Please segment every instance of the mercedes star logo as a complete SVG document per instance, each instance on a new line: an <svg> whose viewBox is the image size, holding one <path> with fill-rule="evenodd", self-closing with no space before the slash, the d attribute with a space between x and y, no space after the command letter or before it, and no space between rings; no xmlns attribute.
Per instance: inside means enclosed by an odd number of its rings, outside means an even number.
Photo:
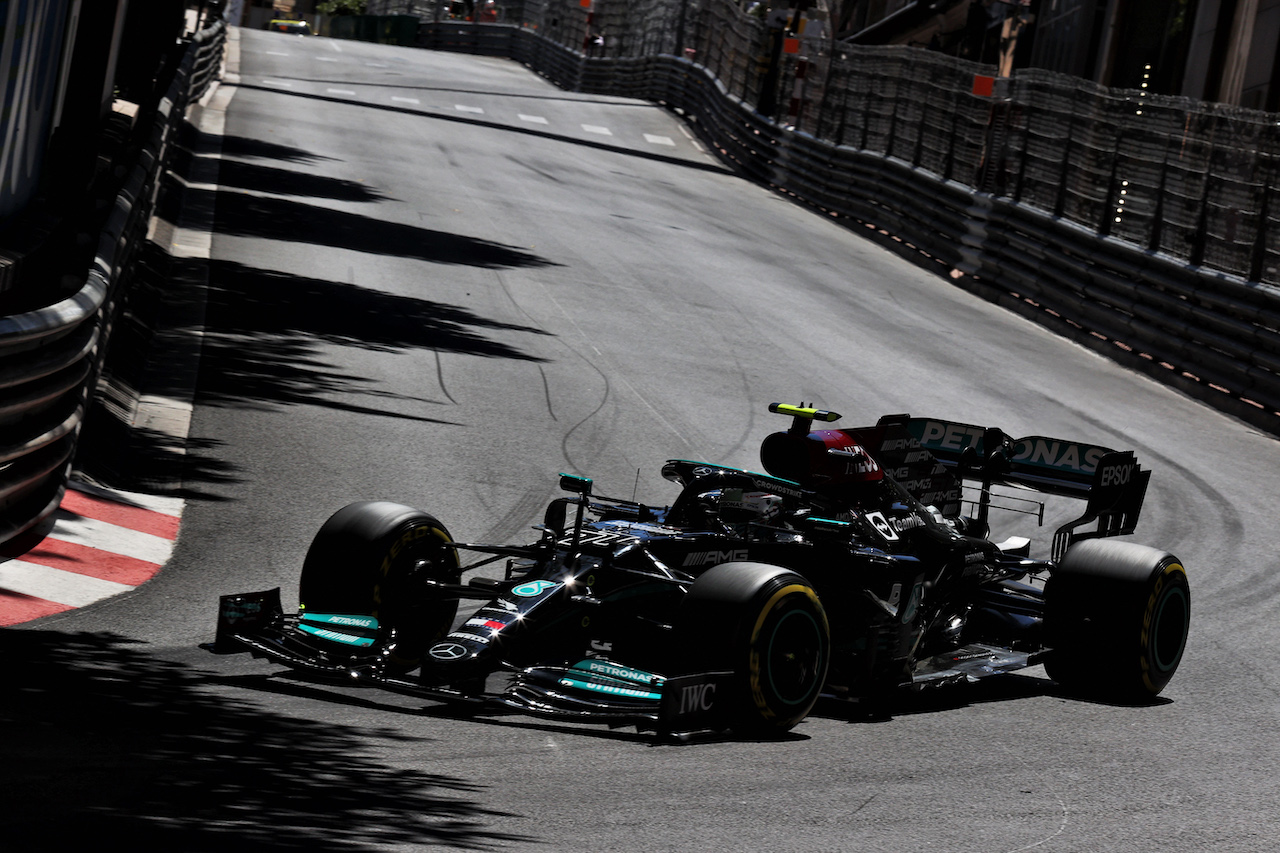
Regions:
<svg viewBox="0 0 1280 853"><path fill-rule="evenodd" d="M441 643L432 647L429 651L431 657L442 660L456 660L464 657L468 653L465 647L456 643Z"/></svg>

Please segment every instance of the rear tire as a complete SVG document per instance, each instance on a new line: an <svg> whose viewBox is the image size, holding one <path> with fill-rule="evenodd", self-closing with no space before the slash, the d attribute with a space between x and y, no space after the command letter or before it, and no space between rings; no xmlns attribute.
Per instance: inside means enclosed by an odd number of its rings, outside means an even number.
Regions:
<svg viewBox="0 0 1280 853"><path fill-rule="evenodd" d="M351 503L330 517L314 538L303 563L299 594L304 611L375 616L382 626L396 629L396 644L389 656L392 671L404 673L419 665L424 650L448 633L458 610L457 600L444 600L424 584L428 580L455 584L460 582L459 562L449 532L435 517L410 507L385 501Z"/></svg>
<svg viewBox="0 0 1280 853"><path fill-rule="evenodd" d="M733 671L729 724L735 732L754 736L782 734L802 721L810 712L825 681L830 655L829 625L823 608L812 586L800 575L776 566L747 562L731 562L712 567L697 579L682 602L677 618L675 651L682 672Z"/></svg>
<svg viewBox="0 0 1280 853"><path fill-rule="evenodd" d="M1150 700L1161 692L1173 676L1182 658L1190 626L1190 594L1186 571L1174 555L1134 543L1094 539L1073 544L1046 584L1045 642L1052 650L1045 663L1047 674L1069 691L1113 701L1138 702Z"/></svg>

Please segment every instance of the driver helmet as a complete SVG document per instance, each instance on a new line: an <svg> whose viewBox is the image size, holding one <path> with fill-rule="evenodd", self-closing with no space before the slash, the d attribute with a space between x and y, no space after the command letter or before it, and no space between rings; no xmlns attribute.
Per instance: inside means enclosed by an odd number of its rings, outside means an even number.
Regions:
<svg viewBox="0 0 1280 853"><path fill-rule="evenodd" d="M814 430L805 435L782 432L772 434L765 439L761 449L761 458L766 470L772 475L793 480L807 487L857 487L881 482L884 477L883 469L850 432L843 430Z"/></svg>

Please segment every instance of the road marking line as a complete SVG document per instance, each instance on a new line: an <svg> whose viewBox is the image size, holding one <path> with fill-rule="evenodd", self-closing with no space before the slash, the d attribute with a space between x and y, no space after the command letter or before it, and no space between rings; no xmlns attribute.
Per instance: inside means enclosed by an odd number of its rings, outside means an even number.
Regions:
<svg viewBox="0 0 1280 853"><path fill-rule="evenodd" d="M484 108L464 105L455 105L455 109L462 112L478 114L484 114Z"/></svg>
<svg viewBox="0 0 1280 853"><path fill-rule="evenodd" d="M524 121L532 123L545 125L548 124L548 120L541 116L528 115L524 114L519 114L519 118Z"/></svg>
<svg viewBox="0 0 1280 853"><path fill-rule="evenodd" d="M584 124L581 126L584 131L590 133L609 136L613 135L611 130L607 127Z"/></svg>
<svg viewBox="0 0 1280 853"><path fill-rule="evenodd" d="M327 93L331 94L349 96L354 96L356 93L352 90L336 88L328 88Z"/></svg>
<svg viewBox="0 0 1280 853"><path fill-rule="evenodd" d="M317 61L328 62L339 62L340 60L335 57L316 57Z"/></svg>
<svg viewBox="0 0 1280 853"><path fill-rule="evenodd" d="M173 257L184 258L199 258L208 259L211 251L211 233L207 230L201 231L179 227L174 229L174 234L170 252ZM212 189L216 192L218 185L211 185ZM204 188L193 185L198 189Z"/></svg>
<svg viewBox="0 0 1280 853"><path fill-rule="evenodd" d="M262 81L263 85L283 87L284 88L293 88L293 83L286 81L271 79L265 79Z"/></svg>
<svg viewBox="0 0 1280 853"><path fill-rule="evenodd" d="M411 104L416 105L420 105L420 100L416 98L396 96L392 96L391 99L394 102Z"/></svg>
<svg viewBox="0 0 1280 853"><path fill-rule="evenodd" d="M266 54L276 56L287 57L291 55L286 52L278 51L267 51Z"/></svg>
<svg viewBox="0 0 1280 853"><path fill-rule="evenodd" d="M675 142L670 137L650 134L645 133L644 137L649 143L668 146L674 146Z"/></svg>
<svg viewBox="0 0 1280 853"><path fill-rule="evenodd" d="M189 432L194 407L190 401L155 394L144 394L139 397L138 409L134 424L136 428L171 436L186 436ZM188 332L192 338L198 340L203 338L203 332ZM174 453L185 454L185 447L174 448ZM175 371L179 370L185 365L176 363L172 366ZM174 513L178 515L181 511L180 506ZM166 511L155 507L159 511Z"/></svg>

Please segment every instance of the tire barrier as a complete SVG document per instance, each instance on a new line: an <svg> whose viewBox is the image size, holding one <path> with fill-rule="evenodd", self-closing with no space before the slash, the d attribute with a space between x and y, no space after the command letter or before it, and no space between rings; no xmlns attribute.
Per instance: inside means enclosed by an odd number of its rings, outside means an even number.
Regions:
<svg viewBox="0 0 1280 853"><path fill-rule="evenodd" d="M988 128L974 128L970 108L948 119L955 138L925 140L925 131L893 134L899 107L892 107L882 123L888 127L886 153L836 143L779 123L728 91L724 83L707 68L679 55L594 57L548 38L530 26L452 22L419 26L418 47L511 57L567 90L653 100L680 111L710 148L746 175L829 214L856 222L884 244L974 291L1259 428L1280 436L1280 286L1209 266L1214 247L1200 248L1190 260L1163 252L1159 232L1142 244L1120 228L1090 227L1056 213L950 178L952 172L986 185L994 168L984 167L982 148L996 138L1003 147L996 184L1013 183L1019 195L1033 170L1008 151L1016 134L997 133L1009 110L992 108ZM929 157L939 146L949 146L958 157ZM846 139L856 135L842 119L838 136ZM815 121L813 127L836 126L829 120Z"/></svg>
<svg viewBox="0 0 1280 853"><path fill-rule="evenodd" d="M195 36L187 46L173 81L158 105L144 105L141 115L152 116L149 127L133 129L140 146L121 146L130 162L117 162L111 172L125 176L97 204L107 208L105 223L97 234L81 234L74 239L96 243L93 261L84 278L65 276L55 292L70 293L56 302L0 318L0 542L7 541L40 523L58 507L66 487L80 428L106 352L112 323L113 308L130 279L130 264L147 235L159 178L187 105L199 99L218 75L227 28L221 20ZM22 267L9 295L20 295L22 303L37 300L49 288L40 275L23 282ZM33 251L57 251L58 247L38 246Z"/></svg>

